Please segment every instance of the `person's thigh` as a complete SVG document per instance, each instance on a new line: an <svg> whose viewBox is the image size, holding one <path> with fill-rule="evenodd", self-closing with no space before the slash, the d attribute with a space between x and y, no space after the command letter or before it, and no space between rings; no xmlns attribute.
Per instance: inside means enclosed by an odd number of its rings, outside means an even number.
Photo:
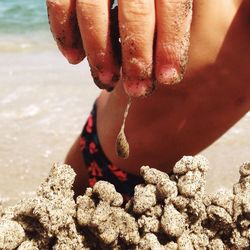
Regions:
<svg viewBox="0 0 250 250"><path fill-rule="evenodd" d="M87 169L84 162L82 153L80 147L80 137L78 136L76 140L70 149L67 155L65 160L65 164L69 165L73 168L76 173L76 176L73 188L75 192L75 197L84 193L85 190L88 185L88 174Z"/></svg>

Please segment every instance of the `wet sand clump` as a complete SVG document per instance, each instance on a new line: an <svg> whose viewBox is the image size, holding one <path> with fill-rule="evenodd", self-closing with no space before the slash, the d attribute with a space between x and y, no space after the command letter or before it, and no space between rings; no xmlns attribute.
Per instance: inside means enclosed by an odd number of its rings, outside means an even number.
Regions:
<svg viewBox="0 0 250 250"><path fill-rule="evenodd" d="M202 156L184 157L175 165L171 176L147 166L141 167L141 174L145 182L135 187L134 197L124 205L123 196L117 192L112 184L104 181L97 182L93 188L88 188L83 196L78 196L76 202L73 198L74 194L72 190L75 174L71 167L66 165L54 165L47 179L42 183L38 189L36 197L22 200L14 206L3 209L0 205L0 249L34 250L39 249L67 250L96 249L130 249L143 250L212 249L249 249L250 235L250 163L244 163L240 168L240 181L234 185L232 192L221 191L211 196L205 195L205 178L208 167L208 161Z"/></svg>

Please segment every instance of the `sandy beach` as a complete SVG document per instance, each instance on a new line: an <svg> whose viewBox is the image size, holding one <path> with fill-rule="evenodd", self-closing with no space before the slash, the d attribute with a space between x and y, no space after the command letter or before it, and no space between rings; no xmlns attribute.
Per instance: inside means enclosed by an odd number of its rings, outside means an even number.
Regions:
<svg viewBox="0 0 250 250"><path fill-rule="evenodd" d="M123 196L117 192L113 184L105 181L99 181L91 188L87 188L85 194L73 200L74 193L72 187L75 176L73 169L67 165L54 164L48 176L41 184L36 192L36 196L24 199L13 206L3 209L0 205L0 249L16 250L59 250L63 249L74 250L90 250L98 249L109 250L199 250L203 249L214 250L240 249L245 250L249 249L250 231L249 233L250 163L242 164L239 170L240 178L233 187L231 192L222 191L209 195L205 193L206 174L208 170L208 160L200 155L194 157L185 156L175 164L172 176L156 169L145 166L140 169L140 173L144 180L141 184L135 186L134 196L127 202L123 201Z"/></svg>

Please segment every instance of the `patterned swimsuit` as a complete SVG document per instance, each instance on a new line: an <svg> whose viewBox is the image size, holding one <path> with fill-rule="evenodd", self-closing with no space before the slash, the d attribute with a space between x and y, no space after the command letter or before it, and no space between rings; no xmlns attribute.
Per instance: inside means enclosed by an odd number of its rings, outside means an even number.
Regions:
<svg viewBox="0 0 250 250"><path fill-rule="evenodd" d="M135 185L142 183L143 179L139 176L128 173L120 169L116 166L110 162L110 161L105 155L102 149L98 138L96 126L96 104L94 104L92 111L87 120L80 137L80 147L83 155L84 161L88 170L89 180L88 178L90 188L99 180L103 180L107 181L111 183L115 186L116 190L123 195L126 200L133 195Z"/></svg>

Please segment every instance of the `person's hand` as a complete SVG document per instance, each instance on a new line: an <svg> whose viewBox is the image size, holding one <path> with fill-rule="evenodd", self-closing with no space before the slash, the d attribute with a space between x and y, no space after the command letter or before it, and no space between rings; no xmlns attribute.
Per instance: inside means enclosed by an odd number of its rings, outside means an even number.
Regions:
<svg viewBox="0 0 250 250"><path fill-rule="evenodd" d="M79 63L86 55L88 59L92 74L96 84L101 88L112 90L120 78L120 68L122 68L122 80L126 93L132 96L144 96L149 94L155 89L155 83L162 84L172 84L178 82L182 79L187 61L187 57L189 44L190 26L192 17L192 0L119 0L118 4L118 23L115 16L115 10L111 11L113 2L110 0L47 0L48 11L51 29L59 48L70 63ZM118 24L119 22L119 28L120 34L118 34Z"/></svg>

